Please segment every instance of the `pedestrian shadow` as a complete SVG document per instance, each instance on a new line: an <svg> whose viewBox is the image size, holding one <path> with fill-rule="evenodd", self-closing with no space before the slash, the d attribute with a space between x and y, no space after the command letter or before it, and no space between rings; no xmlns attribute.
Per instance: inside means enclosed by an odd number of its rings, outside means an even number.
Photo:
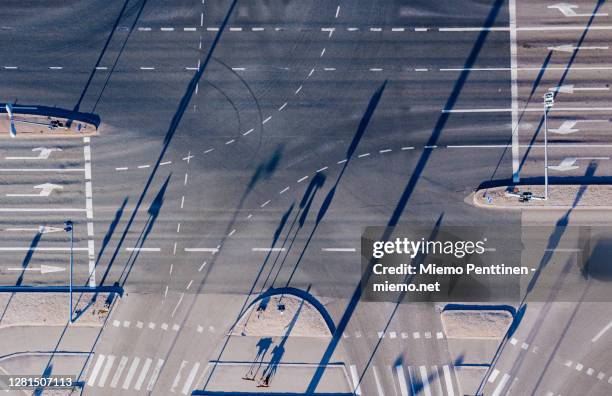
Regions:
<svg viewBox="0 0 612 396"><path fill-rule="evenodd" d="M241 379L248 380L255 380L261 367L262 367L265 356L269 349L272 344L272 337L262 337L256 345L257 349L256 355L246 374Z"/></svg>

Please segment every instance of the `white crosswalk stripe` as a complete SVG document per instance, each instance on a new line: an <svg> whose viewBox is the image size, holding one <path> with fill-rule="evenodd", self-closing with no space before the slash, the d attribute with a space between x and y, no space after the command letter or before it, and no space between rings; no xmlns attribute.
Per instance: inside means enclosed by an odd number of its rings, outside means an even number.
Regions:
<svg viewBox="0 0 612 396"><path fill-rule="evenodd" d="M376 366L374 366L373 369L373 373L376 384L378 395L379 396L385 396L385 395L379 376L378 370Z"/></svg>
<svg viewBox="0 0 612 396"><path fill-rule="evenodd" d="M104 361L105 357L105 355L100 354L102 355L99 355L97 360L93 367L88 379L87 385L92 387L95 383L95 381Z"/></svg>
<svg viewBox="0 0 612 396"><path fill-rule="evenodd" d="M510 377L508 374L504 374L499 382L497 386L491 395L492 396L497 396L501 395Z"/></svg>
<svg viewBox="0 0 612 396"><path fill-rule="evenodd" d="M421 366L420 365L419 370L421 377L421 382L423 387L423 391L425 396L432 396L431 390L430 387L430 380L427 371L427 367L425 366Z"/></svg>
<svg viewBox="0 0 612 396"><path fill-rule="evenodd" d="M136 372L137 369L140 362L140 358L136 357L135 357L129 369L123 384L122 388L126 390L129 389L131 381Z"/></svg>
<svg viewBox="0 0 612 396"><path fill-rule="evenodd" d="M143 383L150 368L153 359L147 358L143 366L140 374L134 386L134 389L139 390L140 390Z"/></svg>
<svg viewBox="0 0 612 396"><path fill-rule="evenodd" d="M447 365L442 366L444 374L445 382L447 393L448 396L454 396L453 383L453 381L451 375L451 371L448 365Z"/></svg>
<svg viewBox="0 0 612 396"><path fill-rule="evenodd" d="M191 388L192 384L199 369L200 363L196 362L192 368L182 389L182 393L186 396Z"/></svg>
<svg viewBox="0 0 612 396"><path fill-rule="evenodd" d="M177 386L179 385L181 377L181 373L184 368L188 363L188 362L183 360L180 365L179 369L175 377L172 385L170 390L173 394L175 391Z"/></svg>
<svg viewBox="0 0 612 396"><path fill-rule="evenodd" d="M121 358L118 366L111 381L110 386L111 388L115 388L117 385L123 371L128 361L128 357L124 356L121 357Z"/></svg>
<svg viewBox="0 0 612 396"><path fill-rule="evenodd" d="M361 389L359 380L359 376L355 365L350 365L350 371L352 379L354 392L357 396L361 395Z"/></svg>
<svg viewBox="0 0 612 396"><path fill-rule="evenodd" d="M103 370L102 371L98 385L100 387L104 387L109 374L112 367L114 363L115 357L116 356L110 355L108 357L107 355L106 363Z"/></svg>
<svg viewBox="0 0 612 396"><path fill-rule="evenodd" d="M154 369L152 373L151 377L147 386L147 391L152 391L154 387L162 367L164 363L164 359L158 359L158 360Z"/></svg>
<svg viewBox="0 0 612 396"><path fill-rule="evenodd" d="M405 376L403 366L400 364L395 366L395 368L399 384L401 395L402 396L408 396L407 382Z"/></svg>

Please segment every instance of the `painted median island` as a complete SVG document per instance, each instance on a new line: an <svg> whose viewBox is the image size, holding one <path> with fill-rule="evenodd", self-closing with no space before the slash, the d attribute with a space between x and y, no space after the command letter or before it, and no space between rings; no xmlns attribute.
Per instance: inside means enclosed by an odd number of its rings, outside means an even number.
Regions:
<svg viewBox="0 0 612 396"><path fill-rule="evenodd" d="M0 115L0 138L5 138L10 137L14 138L79 137L95 136L99 134L100 120L99 116L89 113L85 113L53 107L16 105L7 103L1 106L4 114Z"/></svg>

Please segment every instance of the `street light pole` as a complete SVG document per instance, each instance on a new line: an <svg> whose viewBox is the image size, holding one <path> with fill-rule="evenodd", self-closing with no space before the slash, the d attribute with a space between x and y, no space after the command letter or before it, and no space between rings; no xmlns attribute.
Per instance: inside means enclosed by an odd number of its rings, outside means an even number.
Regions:
<svg viewBox="0 0 612 396"><path fill-rule="evenodd" d="M548 181L548 164L547 141L547 113L549 109L553 107L554 101L554 94L551 92L547 92L544 96L544 103L543 101L544 109L544 180L545 185L544 200L548 200L548 188L549 190Z"/></svg>
<svg viewBox="0 0 612 396"><path fill-rule="evenodd" d="M70 275L69 284L70 304L70 308L69 318L70 322L73 322L73 291L72 293L73 287L73 223L70 219L64 222L65 226L64 230L70 233Z"/></svg>

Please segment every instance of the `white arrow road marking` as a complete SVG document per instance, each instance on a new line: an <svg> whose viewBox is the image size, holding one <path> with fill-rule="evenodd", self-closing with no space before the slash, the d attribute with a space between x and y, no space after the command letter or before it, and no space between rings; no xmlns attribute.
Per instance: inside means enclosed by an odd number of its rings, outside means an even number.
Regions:
<svg viewBox="0 0 612 396"><path fill-rule="evenodd" d="M551 5L546 8L551 9L558 9L564 16L569 17L580 17L603 16L608 16L608 13L585 13L579 14L574 10L580 7L577 5L565 3L559 3L557 4Z"/></svg>
<svg viewBox="0 0 612 396"><path fill-rule="evenodd" d="M549 169L565 172L564 171L574 170L579 168L579 166L575 164L577 160L608 160L610 157L567 157L562 160L560 164L555 166L548 166Z"/></svg>
<svg viewBox="0 0 612 396"><path fill-rule="evenodd" d="M553 92L565 93L569 93L571 94L578 91L609 91L609 87L576 87L572 84L565 84L563 85L549 88L548 91Z"/></svg>
<svg viewBox="0 0 612 396"><path fill-rule="evenodd" d="M40 188L40 192L37 194L6 194L6 196L11 197L47 197L56 189L63 189L63 187L59 185L49 183L46 183L39 185L32 187L39 190Z"/></svg>
<svg viewBox="0 0 612 396"><path fill-rule="evenodd" d="M559 134L567 134L574 133L579 131L580 129L574 128L578 122L585 123L589 123L610 122L607 120L566 120L557 128L549 128L548 131Z"/></svg>
<svg viewBox="0 0 612 396"><path fill-rule="evenodd" d="M10 160L37 160L48 159L52 152L61 151L62 151L62 149L57 147L52 148L40 147L36 147L38 148L33 148L32 151L34 152L38 151L39 152L37 156L31 157L33 156L27 157L5 157L5 159Z"/></svg>
<svg viewBox="0 0 612 396"><path fill-rule="evenodd" d="M9 271L30 271L39 272L42 274L65 271L65 267L61 267L48 265L42 265L39 267L11 267L5 268Z"/></svg>
<svg viewBox="0 0 612 396"><path fill-rule="evenodd" d="M40 226L37 228L7 228L3 231L10 232L37 232L42 234L46 233L50 233L64 231L64 229L63 228L48 226Z"/></svg>
<svg viewBox="0 0 612 396"><path fill-rule="evenodd" d="M582 50L607 50L610 48L607 46L582 46L578 47L571 45L561 45L557 46L547 47L548 50L558 51L565 52L573 52L579 49Z"/></svg>

